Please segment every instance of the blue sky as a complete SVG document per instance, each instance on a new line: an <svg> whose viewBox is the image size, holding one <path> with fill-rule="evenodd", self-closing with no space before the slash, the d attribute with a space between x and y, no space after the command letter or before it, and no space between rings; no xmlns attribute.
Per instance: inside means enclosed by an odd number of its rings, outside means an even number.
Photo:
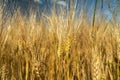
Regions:
<svg viewBox="0 0 120 80"><path fill-rule="evenodd" d="M37 7L38 5L40 10L43 14L44 10L46 10L45 13L47 13L49 15L51 10L54 8L52 8L54 5L54 3L56 7L56 11L61 11L59 10L63 11L64 8L68 13L70 9L70 4L69 6L70 0L67 1L68 0L33 0L33 4L35 1L35 4ZM76 11L76 17L78 18L79 13L80 15L81 10L83 10L84 8L86 15L87 18L88 16L88 20L91 21L92 18L93 20L93 15L94 11L95 3L96 0L72 0L70 1L74 1L73 4L74 2L73 6L74 4L74 8ZM107 20L110 20L111 19L113 15L112 12L115 8L116 7L116 3L115 3L117 0L103 0L103 8L102 5L102 0L97 0L98 1L97 6L96 14L98 19L101 15ZM20 6L22 11L24 12L22 13L27 12L28 12L27 9L30 10L28 9L29 7L29 0L24 0L26 1L22 0L23 1L18 0L19 7ZM116 21L120 21L120 15L119 17L120 12L116 14L119 16L116 17ZM17 1L17 0L13 0L13 1ZM60 9L61 7L62 9L62 10ZM118 0L119 2L120 0Z"/></svg>
<svg viewBox="0 0 120 80"><path fill-rule="evenodd" d="M96 15L98 16L98 17L102 14L106 20L110 20L112 17L112 12L110 11L114 10L114 9L116 5L115 1L117 0L103 0L103 6L102 11L101 8L101 4L102 6L101 2L102 0L98 0L97 9ZM84 8L82 7L86 7L86 12L89 19L88 20L92 18L94 16L92 16L94 12L95 2L95 0L75 0L74 4L75 2L74 6L78 8L76 10L78 15L79 13L80 15L80 10ZM46 3L46 1L44 0L38 0L40 4L40 7L44 7L43 6L45 7L49 5L49 3L50 2L56 2L54 1L56 0L49 0L47 1L50 1ZM58 2L59 2L60 6L61 5L65 6L66 3L67 9L71 6L67 5L69 4L69 0L68 1L68 4L66 1L68 0L60 0L56 1L58 0L55 1ZM118 19L119 22L119 17L117 17ZM62 2L60 2L58 1L61 1ZM109 7L110 5L110 9ZM59 10L58 8L57 10Z"/></svg>

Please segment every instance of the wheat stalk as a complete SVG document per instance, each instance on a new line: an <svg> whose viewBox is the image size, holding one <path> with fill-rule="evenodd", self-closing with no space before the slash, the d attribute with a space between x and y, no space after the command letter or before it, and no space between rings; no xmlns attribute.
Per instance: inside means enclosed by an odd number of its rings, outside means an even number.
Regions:
<svg viewBox="0 0 120 80"><path fill-rule="evenodd" d="M115 33L117 41L117 53L118 59L120 62L120 36L119 27L117 30L115 27Z"/></svg>

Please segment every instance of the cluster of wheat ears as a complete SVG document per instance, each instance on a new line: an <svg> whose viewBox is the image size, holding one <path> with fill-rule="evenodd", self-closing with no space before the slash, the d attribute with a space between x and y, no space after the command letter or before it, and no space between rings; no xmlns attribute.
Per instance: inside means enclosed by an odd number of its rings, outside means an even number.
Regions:
<svg viewBox="0 0 120 80"><path fill-rule="evenodd" d="M84 19L77 20L75 21L72 15L65 17L56 15L48 16L44 16L40 18L41 19L36 21L36 20L32 14L31 15L29 19L27 19L19 14L15 14L11 19L7 20L6 21L2 19L2 16L0 16L0 80L120 80L120 26L113 23L105 23L101 22L97 25L93 26L87 25L86 20Z"/></svg>

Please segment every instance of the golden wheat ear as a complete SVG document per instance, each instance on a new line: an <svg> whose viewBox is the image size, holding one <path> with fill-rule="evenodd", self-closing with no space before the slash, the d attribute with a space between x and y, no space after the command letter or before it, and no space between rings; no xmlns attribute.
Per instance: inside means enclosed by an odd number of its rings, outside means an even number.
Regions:
<svg viewBox="0 0 120 80"><path fill-rule="evenodd" d="M92 66L91 64L92 72L92 79L95 80L100 80L101 72L101 71L100 68L101 70L100 65L101 67L100 62L100 57L96 49L92 49Z"/></svg>
<svg viewBox="0 0 120 80"><path fill-rule="evenodd" d="M67 55L68 55L70 48L71 44L71 40L68 36L65 42L64 48L65 46L64 50L65 49L66 56Z"/></svg>
<svg viewBox="0 0 120 80"><path fill-rule="evenodd" d="M62 41L59 41L58 46L57 54L59 58L63 53L64 51L63 50L63 45Z"/></svg>

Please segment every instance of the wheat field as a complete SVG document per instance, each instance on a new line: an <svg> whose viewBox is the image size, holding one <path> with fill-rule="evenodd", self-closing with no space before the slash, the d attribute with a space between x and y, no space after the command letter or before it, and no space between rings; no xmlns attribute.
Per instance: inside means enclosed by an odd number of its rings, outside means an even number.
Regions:
<svg viewBox="0 0 120 80"><path fill-rule="evenodd" d="M92 26L88 25L86 19L83 18L79 20L74 21L74 17L72 15L74 14L72 14L66 18L62 16L57 16L54 14L51 16L42 16L46 19L43 20L42 18L36 21L35 17L34 19L34 14L31 14L30 18L28 20L18 12L10 19L6 21L2 19L2 15L0 15L0 80L120 80L120 26L113 23L108 23L100 22L94 26Z"/></svg>

